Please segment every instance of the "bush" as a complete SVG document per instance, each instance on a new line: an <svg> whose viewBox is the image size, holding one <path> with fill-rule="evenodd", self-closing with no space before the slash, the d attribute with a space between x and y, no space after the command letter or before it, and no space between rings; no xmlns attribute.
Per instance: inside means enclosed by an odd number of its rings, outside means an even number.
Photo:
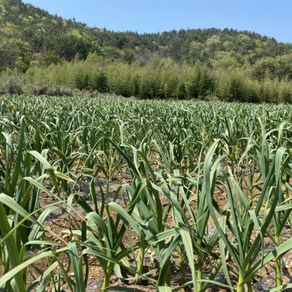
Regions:
<svg viewBox="0 0 292 292"><path fill-rule="evenodd" d="M3 94L7 93L12 94L22 94L23 92L22 88L21 87L17 81L13 78L8 78L4 83L0 85L0 93Z"/></svg>

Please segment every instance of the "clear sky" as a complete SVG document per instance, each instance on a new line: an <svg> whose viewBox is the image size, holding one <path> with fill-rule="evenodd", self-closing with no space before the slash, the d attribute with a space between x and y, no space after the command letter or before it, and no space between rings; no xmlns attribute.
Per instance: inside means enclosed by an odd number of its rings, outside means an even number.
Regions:
<svg viewBox="0 0 292 292"><path fill-rule="evenodd" d="M141 33L148 32L158 32L183 29L204 28L230 28L255 32L269 37L273 37L279 41L292 43L292 0L23 0L23 2L30 3L51 13L69 19L75 19L84 23L92 27L104 28L115 31L132 31Z"/></svg>

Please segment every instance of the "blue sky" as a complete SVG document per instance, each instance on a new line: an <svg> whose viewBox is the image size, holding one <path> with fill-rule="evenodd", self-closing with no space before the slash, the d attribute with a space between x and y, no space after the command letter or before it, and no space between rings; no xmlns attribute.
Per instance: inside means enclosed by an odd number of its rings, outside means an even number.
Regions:
<svg viewBox="0 0 292 292"><path fill-rule="evenodd" d="M279 41L292 43L292 0L178 0L24 0L25 3L30 3L51 13L70 19L74 18L93 27L104 28L115 31L133 31L141 33L148 32L156 32L193 28L230 28L255 32L269 37L273 37Z"/></svg>

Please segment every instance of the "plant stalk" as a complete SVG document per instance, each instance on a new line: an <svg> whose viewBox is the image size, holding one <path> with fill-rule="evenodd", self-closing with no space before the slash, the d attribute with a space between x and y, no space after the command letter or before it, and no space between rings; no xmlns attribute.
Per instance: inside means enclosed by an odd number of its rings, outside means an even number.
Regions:
<svg viewBox="0 0 292 292"><path fill-rule="evenodd" d="M108 288L110 283L110 279L113 269L113 265L114 267L113 263L109 262L106 269L105 274L105 275L101 289L102 292L108 291L107 290Z"/></svg>
<svg viewBox="0 0 292 292"><path fill-rule="evenodd" d="M276 259L275 265L276 281L276 287L280 286L282 285L281 268L281 256L278 256ZM276 247L278 247L280 243L280 239L279 234L276 233L275 237L274 240L275 238L275 243Z"/></svg>
<svg viewBox="0 0 292 292"><path fill-rule="evenodd" d="M240 273L239 275L238 282L237 290L235 291L240 292L244 292L244 286L245 284L244 279L244 275Z"/></svg>
<svg viewBox="0 0 292 292"><path fill-rule="evenodd" d="M9 260L11 264L11 268L17 267L17 266L21 264L19 253L17 246L14 240L13 236L9 236L6 240L6 244L5 244L8 251L9 256ZM0 227L0 231L3 239L10 231L10 226L7 219L7 215L5 211L4 207L2 203L0 203L0 220L1 222ZM15 281L17 289L20 292L25 292L25 281L23 275L23 271L21 271L15 275Z"/></svg>
<svg viewBox="0 0 292 292"><path fill-rule="evenodd" d="M203 276L203 264L202 260L199 259L198 263L197 274L197 287L196 291L202 291L202 290L203 282L202 284Z"/></svg>

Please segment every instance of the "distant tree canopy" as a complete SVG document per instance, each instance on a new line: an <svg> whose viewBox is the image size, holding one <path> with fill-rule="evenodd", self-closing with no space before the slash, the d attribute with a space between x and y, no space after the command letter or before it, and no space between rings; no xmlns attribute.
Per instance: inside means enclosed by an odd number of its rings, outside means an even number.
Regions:
<svg viewBox="0 0 292 292"><path fill-rule="evenodd" d="M65 86L82 89L114 92L126 96L138 96L142 98L209 98L214 97L225 100L291 102L292 56L292 44L278 43L275 39L262 36L255 33L230 29L193 29L147 34L140 34L132 32L113 32L105 29L91 28L84 24L74 20L66 20L18 0L0 0L0 70L2 78L1 85L8 76L17 76L39 86L46 82L58 86Z"/></svg>

